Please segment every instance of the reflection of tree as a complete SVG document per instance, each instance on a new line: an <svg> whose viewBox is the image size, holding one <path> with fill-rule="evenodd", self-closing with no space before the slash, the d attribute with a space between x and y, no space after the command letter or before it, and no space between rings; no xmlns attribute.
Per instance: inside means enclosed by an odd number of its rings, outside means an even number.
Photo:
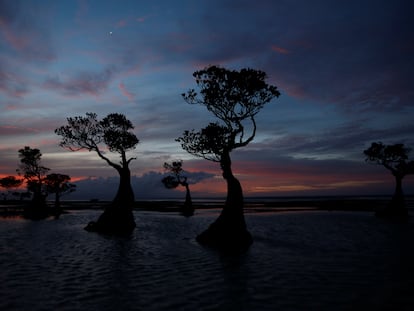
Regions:
<svg viewBox="0 0 414 311"><path fill-rule="evenodd" d="M17 188L22 185L23 181L22 179L19 179L14 176L7 176L5 177L0 179L0 187L4 188L8 191L6 192L8 193L4 194L4 200L7 200L7 196L11 193L11 189Z"/></svg>
<svg viewBox="0 0 414 311"><path fill-rule="evenodd" d="M182 148L191 154L212 161L220 163L224 178L227 183L227 196L226 203L218 219L204 232L198 236L197 240L201 243L216 247L227 249L233 247L239 249L246 249L251 243L251 237L246 228L243 211L244 202L241 185L232 172L230 153L235 149L246 146L254 139L256 132L256 125L255 116L265 105L280 94L276 87L266 83L266 74L261 71L250 69L243 69L239 71L234 71L214 66L193 73L197 85L200 89L199 94L194 90L189 90L186 94L182 94L186 102L193 104L199 104L203 105L218 118L219 122L210 124L198 131L186 131L176 140L181 143Z"/></svg>
<svg viewBox="0 0 414 311"><path fill-rule="evenodd" d="M27 146L22 149L18 150L21 164L19 169L17 170L19 174L23 174L24 179L26 182L28 191L33 193L31 206L25 210L26 217L33 218L41 218L46 217L48 213L46 203L46 198L47 194L44 190L44 183L46 176L46 174L50 169L41 165L41 155L40 150L35 148L33 149Z"/></svg>
<svg viewBox="0 0 414 311"><path fill-rule="evenodd" d="M364 154L366 155L366 161L384 166L387 169L391 172L395 179L396 186L392 201L385 210L378 213L381 216L390 217L407 218L408 213L405 207L405 203L402 185L402 181L405 176L410 174L414 174L414 161L408 161L408 156L410 149L404 146L404 144L385 145L380 142L373 142L368 149L364 150Z"/></svg>
<svg viewBox="0 0 414 311"><path fill-rule="evenodd" d="M136 158L127 158L126 152L135 149L139 141L135 134L131 132L134 128L131 122L124 115L116 113L110 114L98 121L96 113L87 113L85 117L80 116L67 119L68 124L55 130L55 133L63 137L59 145L72 151L84 150L93 151L110 166L118 172L120 179L118 190L112 204L106 208L104 213L100 217L97 223L93 223L86 228L95 231L103 231L109 233L130 233L135 227L135 223L132 212L132 204L134 201L134 194L131 185L131 176L129 166L130 162ZM119 154L120 162L114 162L107 157L103 150L103 144L111 152Z"/></svg>
<svg viewBox="0 0 414 311"><path fill-rule="evenodd" d="M55 215L58 216L62 213L61 208L60 199L63 195L76 191L76 185L69 182L71 180L70 176L62 174L52 173L54 174L48 174L45 179L46 191L48 194L53 193L55 194Z"/></svg>
<svg viewBox="0 0 414 311"><path fill-rule="evenodd" d="M182 161L174 161L171 163L164 163L164 167L170 174L162 179L162 182L166 188L170 189L174 189L180 185L186 188L186 197L184 205L183 213L185 216L189 216L193 215L194 211L192 204L191 194L190 193L189 184L187 181L187 176L183 176L184 172L182 166Z"/></svg>

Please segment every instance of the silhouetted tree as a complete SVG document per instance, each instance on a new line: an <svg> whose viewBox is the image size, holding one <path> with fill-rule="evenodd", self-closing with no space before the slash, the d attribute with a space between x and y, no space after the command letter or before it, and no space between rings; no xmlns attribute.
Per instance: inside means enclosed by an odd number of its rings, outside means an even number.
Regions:
<svg viewBox="0 0 414 311"><path fill-rule="evenodd" d="M29 218L43 218L47 216L48 212L46 202L46 197L47 195L44 190L44 181L46 177L46 174L50 169L41 165L41 155L40 150L35 148L33 149L26 145L23 149L18 150L21 164L19 169L16 169L20 176L22 174L26 182L28 191L33 193L32 200L32 204L25 211L25 216Z"/></svg>
<svg viewBox="0 0 414 311"><path fill-rule="evenodd" d="M22 185L23 181L22 179L19 179L14 176L7 176L5 177L0 179L0 187L5 188L7 192L4 195L4 200L7 200L8 193L9 195L12 189L16 188Z"/></svg>
<svg viewBox="0 0 414 311"><path fill-rule="evenodd" d="M60 199L64 194L68 194L76 191L76 185L71 183L70 182L71 178L67 175L55 173L51 174L48 174L45 179L46 192L49 194L54 192L55 196L54 213L57 218L62 212L60 201Z"/></svg>
<svg viewBox="0 0 414 311"><path fill-rule="evenodd" d="M252 242L252 238L246 227L243 210L244 202L241 184L232 173L230 153L235 149L246 146L254 139L256 132L255 116L265 105L280 94L276 87L266 83L266 74L262 71L251 69L243 69L239 71L235 71L215 66L210 66L193 74L200 92L196 93L193 89L182 95L185 101L190 104L199 104L203 105L218 118L220 122L212 123L199 131L186 131L176 140L181 143L182 148L191 154L212 161L220 163L224 178L227 183L227 197L224 208L216 221L205 231L197 237L198 242L225 250L246 250Z"/></svg>
<svg viewBox="0 0 414 311"><path fill-rule="evenodd" d="M401 144L385 145L381 142L373 142L368 149L364 150L364 154L366 155L366 161L384 166L387 169L391 172L395 179L396 185L395 191L391 203L387 206L385 210L378 212L376 215L391 218L407 218L408 212L406 208L402 186L402 181L405 176L409 174L414 174L414 161L408 161L408 157L410 149Z"/></svg>
<svg viewBox="0 0 414 311"><path fill-rule="evenodd" d="M185 216L189 216L193 215L194 211L188 182L187 181L187 176L182 175L184 172L182 166L182 161L174 161L171 163L164 163L164 167L170 174L162 179L162 182L166 188L170 189L174 189L180 185L186 188L186 197L184 205L183 211L182 211Z"/></svg>
<svg viewBox="0 0 414 311"><path fill-rule="evenodd" d="M92 222L85 228L88 230L116 234L126 234L131 232L136 227L132 211L132 205L134 201L134 194L131 185L131 176L129 166L130 162L137 158L127 158L126 152L135 149L139 141L135 134L132 131L134 127L131 122L124 115L117 113L108 114L104 119L98 121L96 113L87 113L85 117L81 116L67 118L68 125L59 128L55 130L56 134L63 137L59 145L72 151L84 150L93 151L110 166L114 168L118 173L120 177L120 181L117 193L111 205L106 208L104 212L99 218L97 222ZM102 145L106 146L110 152L117 153L121 162L117 163L111 160L104 154Z"/></svg>

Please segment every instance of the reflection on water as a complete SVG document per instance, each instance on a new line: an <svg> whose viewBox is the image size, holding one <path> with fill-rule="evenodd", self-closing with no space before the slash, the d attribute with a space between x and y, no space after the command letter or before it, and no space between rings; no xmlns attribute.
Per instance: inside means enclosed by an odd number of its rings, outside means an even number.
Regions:
<svg viewBox="0 0 414 311"><path fill-rule="evenodd" d="M247 214L246 219L255 241L248 253L239 257L226 257L197 244L193 239L217 217L214 211L204 211L189 219L172 213L135 212L137 228L131 238L113 238L83 231L84 225L99 215L99 211L74 211L58 219L34 222L18 219L0 219L0 310L224 310L349 310L355 308L377 308L414 309L414 299L410 290L414 287L414 224L394 225L380 221L368 213L319 212L267 214Z"/></svg>

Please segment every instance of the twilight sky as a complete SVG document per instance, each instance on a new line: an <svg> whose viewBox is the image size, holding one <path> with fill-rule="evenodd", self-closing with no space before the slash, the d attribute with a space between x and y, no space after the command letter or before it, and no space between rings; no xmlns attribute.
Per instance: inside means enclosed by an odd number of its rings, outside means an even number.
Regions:
<svg viewBox="0 0 414 311"><path fill-rule="evenodd" d="M247 67L263 70L268 74L268 82L277 86L282 95L267 105L257 116L258 131L255 140L247 146L232 152L234 172L242 183L246 196L271 195L302 195L391 194L394 186L391 174L384 168L366 163L362 153L374 140L389 144L401 142L414 148L414 35L413 2L409 0L355 0L339 1L317 0L239 0L160 1L44 0L0 0L0 177L14 174L19 162L17 150L25 146L41 149L43 164L57 173L69 174L78 184L78 191L71 198L111 198L116 192L117 172L91 152L68 152L58 146L59 139L53 129L65 124L67 117L96 112L100 118L112 112L124 113L133 123L140 143L132 155L138 158L129 166L134 176L133 185L137 199L158 198L183 194L176 191L164 189L161 183L164 162L179 159L184 160L184 167L198 183L192 186L193 196L223 196L226 190L218 164L195 158L183 151L175 140L184 130L199 129L214 120L205 107L186 104L180 94L196 86L191 73L208 65L218 65L231 69ZM403 184L405 192L414 194L414 178L408 175Z"/></svg>

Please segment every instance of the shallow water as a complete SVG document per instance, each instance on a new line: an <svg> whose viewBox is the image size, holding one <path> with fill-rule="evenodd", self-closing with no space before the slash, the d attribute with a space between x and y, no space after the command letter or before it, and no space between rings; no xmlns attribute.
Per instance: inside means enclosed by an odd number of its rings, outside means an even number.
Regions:
<svg viewBox="0 0 414 311"><path fill-rule="evenodd" d="M411 290L414 286L414 224L397 225L384 222L374 217L371 213L333 212L307 212L246 214L246 221L255 241L248 253L241 256L223 256L196 243L194 237L208 226L217 216L217 211L207 209L188 219L173 213L135 212L137 228L131 238L113 238L83 231L84 224L99 217L100 211L73 211L59 219L34 222L20 219L0 219L0 310L343 310L362 309L391 310L414 310L414 297Z"/></svg>

